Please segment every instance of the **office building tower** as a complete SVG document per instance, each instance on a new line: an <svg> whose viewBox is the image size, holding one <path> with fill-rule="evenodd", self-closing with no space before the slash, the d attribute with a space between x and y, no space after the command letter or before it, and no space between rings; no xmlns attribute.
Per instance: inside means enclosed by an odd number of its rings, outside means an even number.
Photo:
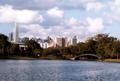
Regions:
<svg viewBox="0 0 120 81"><path fill-rule="evenodd" d="M76 45L77 43L77 37L75 35L72 40L72 45Z"/></svg>
<svg viewBox="0 0 120 81"><path fill-rule="evenodd" d="M67 38L57 38L56 41L56 47L67 47Z"/></svg>
<svg viewBox="0 0 120 81"><path fill-rule="evenodd" d="M15 23L14 36L14 41L16 44L19 43L19 28L18 23Z"/></svg>
<svg viewBox="0 0 120 81"><path fill-rule="evenodd" d="M9 41L12 42L13 42L13 32L9 33Z"/></svg>

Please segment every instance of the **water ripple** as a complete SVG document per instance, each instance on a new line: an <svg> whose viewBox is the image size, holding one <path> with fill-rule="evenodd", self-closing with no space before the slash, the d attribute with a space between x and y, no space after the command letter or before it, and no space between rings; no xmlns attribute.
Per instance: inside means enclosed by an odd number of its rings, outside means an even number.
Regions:
<svg viewBox="0 0 120 81"><path fill-rule="evenodd" d="M21 60L23 61L9 61L11 60L3 61L1 59L0 64L0 81L120 81L120 76L119 78L120 72L120 64L108 63L95 62L79 61L74 61L76 62L70 61L53 61L43 60L27 61Z"/></svg>

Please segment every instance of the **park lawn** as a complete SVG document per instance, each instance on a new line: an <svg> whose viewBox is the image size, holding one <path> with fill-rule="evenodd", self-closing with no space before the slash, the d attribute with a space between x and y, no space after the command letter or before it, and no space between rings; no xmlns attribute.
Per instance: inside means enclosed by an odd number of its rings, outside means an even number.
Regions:
<svg viewBox="0 0 120 81"><path fill-rule="evenodd" d="M111 62L120 63L120 59L105 59L104 62Z"/></svg>
<svg viewBox="0 0 120 81"><path fill-rule="evenodd" d="M1 60L65 60L61 57L55 56L46 56L36 57L32 57L20 56L6 56L4 57L0 57Z"/></svg>
<svg viewBox="0 0 120 81"><path fill-rule="evenodd" d="M2 56L4 57L0 57L0 60L35 60L37 58L32 57L28 57L18 56Z"/></svg>

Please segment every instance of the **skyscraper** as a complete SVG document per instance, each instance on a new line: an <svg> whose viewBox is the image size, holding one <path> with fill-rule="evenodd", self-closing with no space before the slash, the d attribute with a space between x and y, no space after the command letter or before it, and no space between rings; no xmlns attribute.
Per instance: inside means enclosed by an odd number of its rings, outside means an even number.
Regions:
<svg viewBox="0 0 120 81"><path fill-rule="evenodd" d="M16 44L19 43L19 28L18 23L15 23L14 36L14 41Z"/></svg>
<svg viewBox="0 0 120 81"><path fill-rule="evenodd" d="M13 32L9 33L9 41L12 42L13 42Z"/></svg>
<svg viewBox="0 0 120 81"><path fill-rule="evenodd" d="M56 41L57 47L67 47L67 38L57 38Z"/></svg>
<svg viewBox="0 0 120 81"><path fill-rule="evenodd" d="M77 43L77 37L75 35L72 40L72 45L76 45Z"/></svg>

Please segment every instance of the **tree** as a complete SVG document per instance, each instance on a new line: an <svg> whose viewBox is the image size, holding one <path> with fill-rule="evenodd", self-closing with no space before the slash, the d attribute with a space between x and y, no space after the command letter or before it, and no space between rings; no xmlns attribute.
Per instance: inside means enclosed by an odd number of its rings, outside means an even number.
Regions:
<svg viewBox="0 0 120 81"><path fill-rule="evenodd" d="M109 46L112 42L116 41L118 39L114 37L109 36L108 34L99 34L97 35L94 38L96 42L96 47L97 49L96 49L96 52L99 55L105 58L106 56L105 54L107 54L106 52L108 52L109 51L110 52L110 49L109 48L110 48ZM106 46L107 46L107 47ZM109 48L108 47L109 47ZM108 48L108 49L107 48ZM111 54L111 53L110 53Z"/></svg>
<svg viewBox="0 0 120 81"><path fill-rule="evenodd" d="M113 50L115 54L117 56L117 60L119 58L120 50L120 41L118 40L116 41L114 41L113 44Z"/></svg>
<svg viewBox="0 0 120 81"><path fill-rule="evenodd" d="M35 49L37 49L42 50L42 49L39 43L38 43L34 40L28 40L25 42L26 48L27 46L26 50L29 54L33 54Z"/></svg>
<svg viewBox="0 0 120 81"><path fill-rule="evenodd" d="M5 55L6 53L7 55L7 51L6 51L8 47L9 47L11 43L9 42L8 41L8 37L2 34L0 34L0 47L1 53Z"/></svg>
<svg viewBox="0 0 120 81"><path fill-rule="evenodd" d="M19 55L20 53L19 45L17 44L11 44L11 46L9 50L11 55L13 56L14 55Z"/></svg>
<svg viewBox="0 0 120 81"><path fill-rule="evenodd" d="M89 39L85 42L86 46L86 53L96 54L96 42L97 44L96 40L95 40L92 38Z"/></svg>

